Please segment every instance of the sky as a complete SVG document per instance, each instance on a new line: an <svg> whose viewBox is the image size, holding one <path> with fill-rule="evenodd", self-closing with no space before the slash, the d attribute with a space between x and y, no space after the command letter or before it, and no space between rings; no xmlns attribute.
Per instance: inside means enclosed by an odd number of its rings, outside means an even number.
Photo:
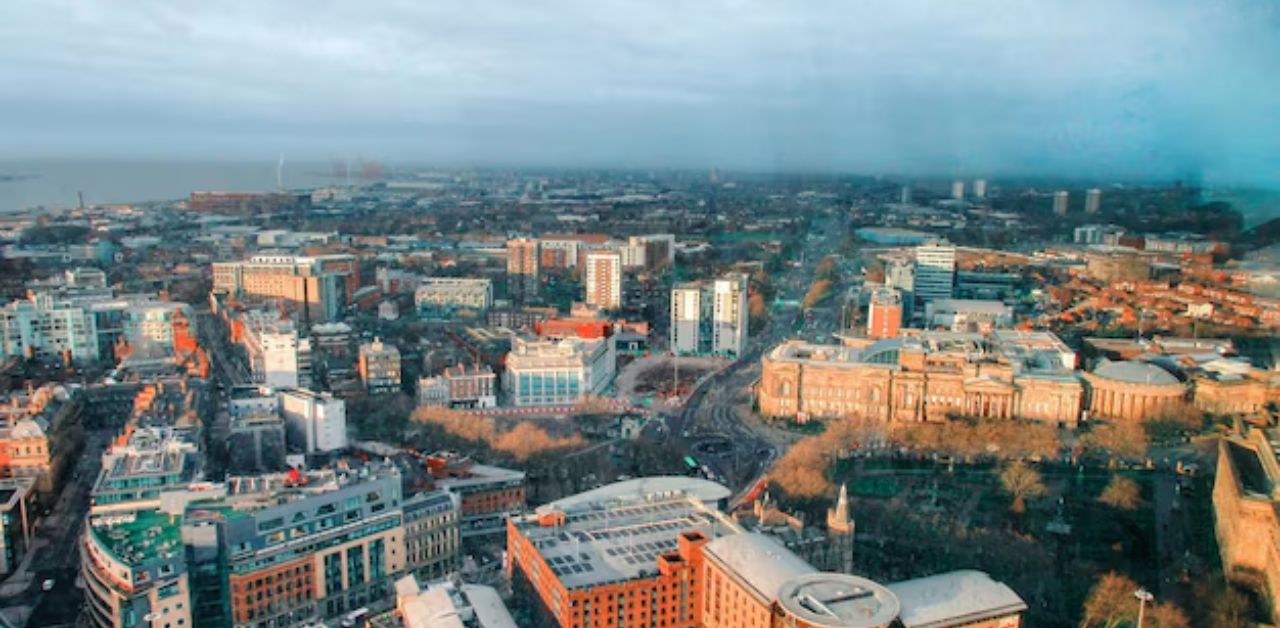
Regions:
<svg viewBox="0 0 1280 628"><path fill-rule="evenodd" d="M838 0L832 1L664 0L411 0L401 1L9 0L0 3L0 154L10 157L229 159L287 156L292 160L363 157L441 165L697 168L964 176L1035 176L1124 179L1195 178L1209 182L1280 188L1280 3L1269 0Z"/></svg>

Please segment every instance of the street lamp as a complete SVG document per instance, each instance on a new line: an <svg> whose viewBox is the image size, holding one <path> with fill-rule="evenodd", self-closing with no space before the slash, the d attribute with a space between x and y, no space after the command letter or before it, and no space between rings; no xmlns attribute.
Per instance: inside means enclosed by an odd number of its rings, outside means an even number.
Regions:
<svg viewBox="0 0 1280 628"><path fill-rule="evenodd" d="M1144 588L1140 588L1134 592L1135 597L1140 601L1139 611L1137 621L1137 628L1142 628L1143 624L1145 605L1154 600L1154 595Z"/></svg>

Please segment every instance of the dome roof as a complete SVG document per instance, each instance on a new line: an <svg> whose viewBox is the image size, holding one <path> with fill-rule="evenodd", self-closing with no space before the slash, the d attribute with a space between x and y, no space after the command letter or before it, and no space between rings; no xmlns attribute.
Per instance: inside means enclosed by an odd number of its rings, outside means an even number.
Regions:
<svg viewBox="0 0 1280 628"><path fill-rule="evenodd" d="M1093 374L1101 378L1128 383L1154 385L1177 385L1181 383L1178 379L1167 371L1151 363L1139 361L1105 361L1094 369Z"/></svg>

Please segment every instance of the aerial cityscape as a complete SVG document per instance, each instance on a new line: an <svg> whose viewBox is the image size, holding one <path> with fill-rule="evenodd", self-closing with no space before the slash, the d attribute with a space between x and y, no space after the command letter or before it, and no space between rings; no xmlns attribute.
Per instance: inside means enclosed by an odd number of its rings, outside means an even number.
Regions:
<svg viewBox="0 0 1280 628"><path fill-rule="evenodd" d="M399 627L943 628L1272 626L1280 619L1280 144L1273 115L1280 104L1280 8L1259 2L1191 3L975 3L968 14L939 2L782 8L748 1L677 7L553 2L551 7L340 6L113 3L17 3L0 11L0 61L15 71L0 95L0 270L0 627L206 628ZM1195 27L1197 41L1180 44L1169 33Z"/></svg>

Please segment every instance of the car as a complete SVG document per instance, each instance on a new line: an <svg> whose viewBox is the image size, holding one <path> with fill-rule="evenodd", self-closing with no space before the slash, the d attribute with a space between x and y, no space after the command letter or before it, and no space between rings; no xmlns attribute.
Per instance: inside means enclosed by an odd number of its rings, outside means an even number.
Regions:
<svg viewBox="0 0 1280 628"><path fill-rule="evenodd" d="M51 591L55 585L55 581L52 579L47 579L43 581L41 587L42 591L47 592Z"/></svg>

